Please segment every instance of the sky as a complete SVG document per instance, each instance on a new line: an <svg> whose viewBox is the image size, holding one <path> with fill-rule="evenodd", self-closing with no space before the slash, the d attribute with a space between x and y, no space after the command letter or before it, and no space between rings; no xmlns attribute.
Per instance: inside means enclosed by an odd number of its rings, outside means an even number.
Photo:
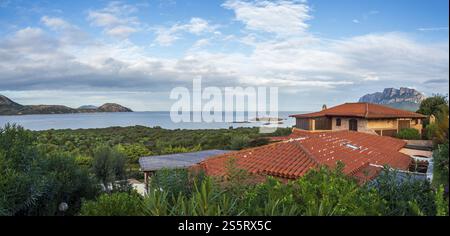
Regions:
<svg viewBox="0 0 450 236"><path fill-rule="evenodd" d="M449 2L445 0L272 0L135 0L131 1L85 0L72 1L54 0L29 1L23 0L0 0L0 93L22 104L55 104L76 107L83 105L100 105L107 102L115 102L139 111L167 111L175 101L170 99L170 91L177 86L192 88L192 80L202 78L203 86L234 87L279 87L279 109L283 111L310 111L320 109L324 103L330 106L346 102L356 102L362 95L381 91L385 88L413 87L427 95L449 93Z"/></svg>

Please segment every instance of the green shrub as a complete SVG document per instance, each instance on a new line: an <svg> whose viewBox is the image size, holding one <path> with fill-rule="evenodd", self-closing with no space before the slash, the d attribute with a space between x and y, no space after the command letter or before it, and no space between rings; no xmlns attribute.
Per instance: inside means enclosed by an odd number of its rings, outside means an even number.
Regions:
<svg viewBox="0 0 450 236"><path fill-rule="evenodd" d="M421 138L421 136L418 130L413 128L407 128L399 131L397 135L397 138L407 140L420 140Z"/></svg>
<svg viewBox="0 0 450 236"><path fill-rule="evenodd" d="M382 200L375 190L359 186L356 181L346 176L342 173L343 166L339 166L336 170L332 171L325 168L311 171L304 177L294 182L293 181L294 197L302 215L311 216L374 216L382 214L383 208Z"/></svg>
<svg viewBox="0 0 450 236"><path fill-rule="evenodd" d="M86 216L144 216L144 208L143 201L142 197L135 193L114 193L110 195L106 194L101 195L97 200L93 201L88 201L83 204L79 215Z"/></svg>
<svg viewBox="0 0 450 236"><path fill-rule="evenodd" d="M448 141L444 144L442 144L438 146L434 153L434 182L436 186L443 185L448 186L449 182L449 143Z"/></svg>
<svg viewBox="0 0 450 236"><path fill-rule="evenodd" d="M383 215L394 216L410 216L423 215L432 216L436 215L435 194L431 185L428 181L414 179L412 176L403 174L393 171L383 171L372 185L376 190L380 196L385 201L386 207Z"/></svg>
<svg viewBox="0 0 450 236"><path fill-rule="evenodd" d="M83 199L93 199L96 197L100 190L97 182L90 175L87 168L80 167L76 162L75 157L62 153L60 154L53 154L47 157L43 157L40 167L43 171L44 170L42 178L46 179L45 195L44 193L41 198L37 199L34 207L27 210L27 215L32 215L51 216L63 214L58 208L61 203L67 203L69 207L63 215L74 215L78 214Z"/></svg>
<svg viewBox="0 0 450 236"><path fill-rule="evenodd" d="M88 156L80 156L82 155L75 157L75 163L76 161L77 165L82 166L87 168L91 168L92 167L93 159L92 157Z"/></svg>
<svg viewBox="0 0 450 236"><path fill-rule="evenodd" d="M116 146L117 150L122 153L126 156L127 164L129 165L138 164L139 160L140 157L149 156L153 155L152 154L152 153L145 145L141 144L120 144Z"/></svg>
<svg viewBox="0 0 450 236"><path fill-rule="evenodd" d="M438 129L438 128L437 124L433 123L434 124L430 124L426 127L425 132L426 130L426 138L429 140L433 140L435 137L436 133Z"/></svg>
<svg viewBox="0 0 450 236"><path fill-rule="evenodd" d="M194 176L188 170L184 169L176 169L174 170L164 169L156 172L151 181L151 188L161 190L167 193L172 197L177 197L180 193L189 197L192 192L194 179L201 183L204 177L204 173L199 173Z"/></svg>
<svg viewBox="0 0 450 236"><path fill-rule="evenodd" d="M229 147L229 149L234 150L241 150L246 148L250 146L249 145L251 140L249 137L245 136L244 136L238 135L240 136L236 136L232 137Z"/></svg>
<svg viewBox="0 0 450 236"><path fill-rule="evenodd" d="M428 116L433 115L437 115L440 111L442 106L448 106L448 97L443 95L437 94L422 101L419 109L417 112Z"/></svg>
<svg viewBox="0 0 450 236"><path fill-rule="evenodd" d="M91 199L95 197L97 193L97 184L91 177L86 168L79 166L76 162L75 158L67 153L54 151L49 154L42 153L36 145L34 145L35 140L31 132L27 131L20 127L8 125L0 129L0 215L59 215L58 207L60 203L65 202L69 204L69 209L65 214L70 215L77 214L81 203L81 199Z"/></svg>
<svg viewBox="0 0 450 236"><path fill-rule="evenodd" d="M112 148L105 146L101 146L96 148L94 152L94 157L92 165L92 170L97 178L103 185L106 191L110 191L112 186L112 190L119 189L125 187L117 182L126 180L125 161L125 156L121 153Z"/></svg>

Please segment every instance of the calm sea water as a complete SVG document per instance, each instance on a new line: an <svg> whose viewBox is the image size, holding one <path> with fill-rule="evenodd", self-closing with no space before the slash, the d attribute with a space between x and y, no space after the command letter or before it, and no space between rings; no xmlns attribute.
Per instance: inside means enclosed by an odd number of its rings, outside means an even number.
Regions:
<svg viewBox="0 0 450 236"><path fill-rule="evenodd" d="M172 122L169 112L134 112L132 113L101 113L69 114L47 115L2 116L0 116L0 126L2 127L8 123L14 123L22 126L27 129L34 130L65 129L78 129L99 128L136 126L137 125L151 127L159 126L166 129L219 129L233 127L261 127L266 122L236 123L229 122L211 123L176 123ZM290 127L295 124L295 120L288 115L302 113L300 112L279 112L279 117L284 119L278 127ZM251 117L245 120L251 120Z"/></svg>

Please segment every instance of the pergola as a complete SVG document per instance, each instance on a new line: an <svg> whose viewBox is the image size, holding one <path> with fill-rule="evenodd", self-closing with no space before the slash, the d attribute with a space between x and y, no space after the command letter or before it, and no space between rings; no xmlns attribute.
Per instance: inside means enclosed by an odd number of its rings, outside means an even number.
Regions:
<svg viewBox="0 0 450 236"><path fill-rule="evenodd" d="M207 150L209 151L204 151L187 153L183 153L167 155L155 156L141 157L139 161L141 171L144 172L145 185L147 189L149 182L149 177L153 175L156 171L164 169L181 169L188 168L197 164L201 162L210 157L223 154L229 152L224 150Z"/></svg>

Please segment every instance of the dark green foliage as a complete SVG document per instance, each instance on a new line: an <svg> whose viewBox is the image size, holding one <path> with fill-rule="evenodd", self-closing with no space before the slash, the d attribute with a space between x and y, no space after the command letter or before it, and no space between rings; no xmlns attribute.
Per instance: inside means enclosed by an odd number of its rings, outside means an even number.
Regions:
<svg viewBox="0 0 450 236"><path fill-rule="evenodd" d="M58 209L58 205L63 201L69 204L69 209L66 214L76 214L83 198L91 198L95 197L97 184L93 182L87 170L77 165L74 158L65 154L53 152L48 155L39 151L39 150L33 143L34 139L32 133L24 130L20 127L7 125L4 129L0 129L0 215L54 215L59 214Z"/></svg>
<svg viewBox="0 0 450 236"><path fill-rule="evenodd" d="M407 128L399 131L397 135L397 138L407 140L420 140L421 138L421 136L418 130L413 128Z"/></svg>
<svg viewBox="0 0 450 236"><path fill-rule="evenodd" d="M125 156L116 150L107 146L101 146L95 149L94 154L92 166L92 171L108 192L110 187L114 190L116 187L117 181L122 181L126 180L125 161Z"/></svg>
<svg viewBox="0 0 450 236"><path fill-rule="evenodd" d="M144 209L143 200L141 196L135 193L114 193L112 194L105 194L100 196L97 200L93 201L88 201L84 203L80 214L83 216L144 216Z"/></svg>
<svg viewBox="0 0 450 236"><path fill-rule="evenodd" d="M346 177L341 171L343 167L339 167L333 171L322 168L317 171L310 171L305 177L300 179L294 183L294 196L299 207L303 215L314 216L337 216L373 216L380 215L383 209L383 205L381 199L375 190L359 186L356 181Z"/></svg>
<svg viewBox="0 0 450 236"><path fill-rule="evenodd" d="M382 202L375 191L359 187L354 180L348 178L338 172L332 172L325 169L320 170L312 172L300 180L284 184L270 177L265 183L256 185L244 184L240 187L232 188L221 182L216 182L210 178L192 182L192 192L188 195L182 193L176 194L156 188L152 188L149 194L143 201L143 209L145 209L145 215L156 216L237 216L248 215L252 216L303 215L380 215L383 209ZM95 214L91 214L88 208L92 207L98 210L97 204L91 203L83 207L82 214L89 215L110 215L111 210L107 207L104 212L95 211ZM230 179L242 176L242 172L235 172L236 175L229 173ZM130 209L126 208L123 212L115 212L115 215L125 215ZM124 197L124 201L129 200ZM233 186L239 183L235 182Z"/></svg>
<svg viewBox="0 0 450 236"><path fill-rule="evenodd" d="M428 116L432 115L436 116L441 111L441 107L444 106L448 106L448 101L447 96L445 96L437 94L424 100L421 104L419 109L417 112Z"/></svg>
<svg viewBox="0 0 450 236"><path fill-rule="evenodd" d="M211 130L166 130L159 127L150 128L141 126L125 127L127 128L114 127L103 129L67 130L53 130L34 132L38 140L38 146L47 153L56 152L66 152L79 157L77 161L86 166L93 164L88 158L93 156L95 148L99 146L106 146L113 147L126 156L126 168L128 175L138 178L142 178L139 168L138 163L139 158L143 156L170 154L205 150L220 149L241 149L245 147L254 147L266 144L268 141L267 137L274 136L281 136L290 134L291 128L286 128L278 129L274 134L260 134L258 128L246 128Z"/></svg>
<svg viewBox="0 0 450 236"><path fill-rule="evenodd" d="M292 215L315 216L339 216L362 215L381 215L384 204L375 191L358 185L357 182L343 175L339 169L335 171L331 171L325 168L322 168L316 171L310 171L307 175L300 179L285 185L271 178L264 184L259 185L247 193L246 201L245 205L249 215Z"/></svg>
<svg viewBox="0 0 450 236"><path fill-rule="evenodd" d="M32 146L33 140L33 134L19 126L11 125L7 124L4 128L0 128L0 149L4 159L10 166L10 167L20 171L26 172L30 170L38 155L37 149Z"/></svg>
<svg viewBox="0 0 450 236"><path fill-rule="evenodd" d="M43 177L46 181L45 194L35 202L35 206L27 211L27 215L35 215L49 216L62 214L58 209L59 204L63 202L67 203L69 207L67 211L63 214L68 215L74 215L78 214L83 199L92 199L96 197L100 190L97 184L90 175L87 168L82 168L77 165L75 158L66 154L55 154L47 157L42 160L41 169L46 170Z"/></svg>
<svg viewBox="0 0 450 236"><path fill-rule="evenodd" d="M138 164L139 160L140 157L149 156L151 157L152 153L145 145L138 143L136 144L120 144L116 146L116 148L119 152L123 153L126 157L127 164L130 165Z"/></svg>
<svg viewBox="0 0 450 236"><path fill-rule="evenodd" d="M0 129L0 215L10 215L23 214L29 209L35 206L37 200L45 194L45 188L47 184L46 180L40 177L44 171L39 168L39 159L40 155L32 145L32 134L20 127L8 125Z"/></svg>
<svg viewBox="0 0 450 236"><path fill-rule="evenodd" d="M231 138L230 144L227 149L236 150L241 150L245 148L249 147L250 141L251 141L249 137L245 136L244 136L238 135L240 136L235 136Z"/></svg>
<svg viewBox="0 0 450 236"><path fill-rule="evenodd" d="M435 185L441 185L448 186L449 184L449 143L447 139L447 142L438 146L438 148L434 153L434 181Z"/></svg>
<svg viewBox="0 0 450 236"><path fill-rule="evenodd" d="M416 180L405 174L400 174L394 171L384 171L372 185L377 191L381 198L385 201L386 207L384 215L395 216L403 216L426 215L431 216L436 215L435 194L429 182L421 180Z"/></svg>
<svg viewBox="0 0 450 236"><path fill-rule="evenodd" d="M69 130L53 130L36 132L38 139L38 143L60 151L67 151L79 155L92 156L95 148L100 145L106 145L112 147L120 144L124 148L128 158L136 162L136 155L147 154L147 151L154 155L166 154L169 149L180 148L184 148L188 150L196 150L199 146L201 150L224 149L229 148L233 139L252 141L262 137L277 136L282 136L290 134L291 128L278 129L274 134L260 134L258 128L243 128L231 129L209 130L167 130L159 128L151 128L140 126L122 128L116 127L101 129ZM249 143L246 144L241 146L249 145Z"/></svg>
<svg viewBox="0 0 450 236"><path fill-rule="evenodd" d="M426 126L425 130L426 134L425 132L426 138L428 140L433 140L435 138L437 130L438 130L438 125L435 123L431 124L430 124Z"/></svg>
<svg viewBox="0 0 450 236"><path fill-rule="evenodd" d="M195 173L189 171L185 169L177 169L173 170L166 169L157 171L155 175L151 178L151 188L161 190L168 194L170 196L175 197L181 194L188 196L192 193L193 187L193 183L194 179L199 183L203 182L204 177L204 173L202 172L194 174Z"/></svg>
<svg viewBox="0 0 450 236"><path fill-rule="evenodd" d="M443 144L449 141L449 109L448 105L442 105L440 111L436 117L436 131L435 129L433 140L435 144Z"/></svg>

